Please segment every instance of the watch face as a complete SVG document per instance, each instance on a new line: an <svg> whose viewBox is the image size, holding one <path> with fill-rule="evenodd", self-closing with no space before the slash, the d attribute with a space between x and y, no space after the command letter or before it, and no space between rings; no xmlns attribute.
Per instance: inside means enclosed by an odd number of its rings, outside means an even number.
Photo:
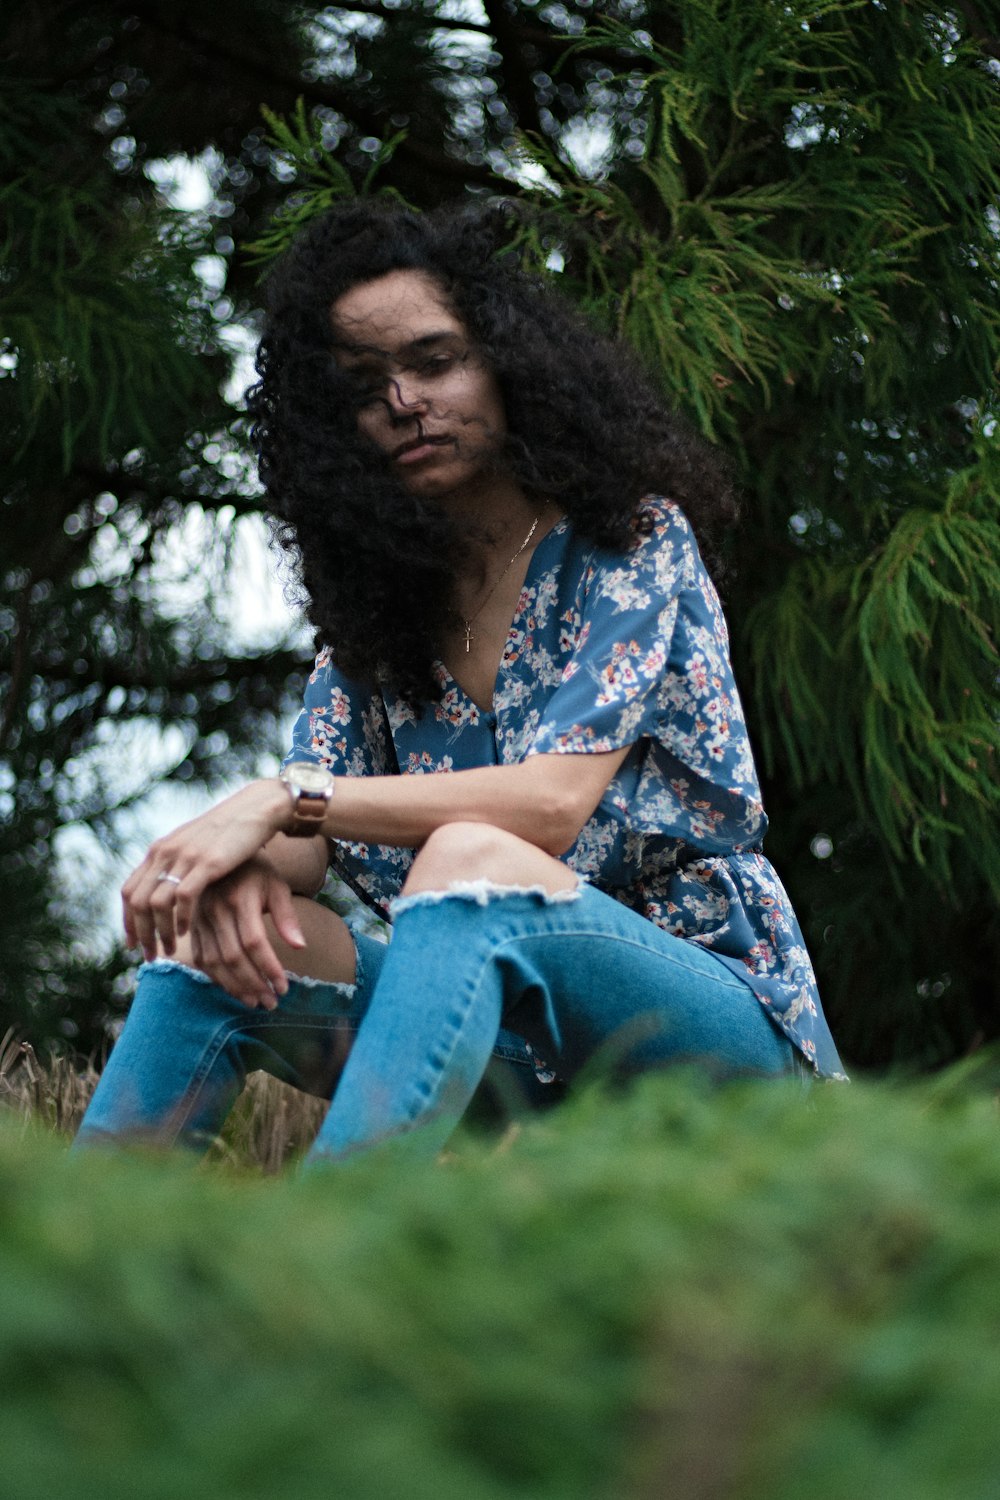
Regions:
<svg viewBox="0 0 1000 1500"><path fill-rule="evenodd" d="M284 778L294 786L306 792L327 792L331 786L332 777L330 772L324 768L305 762L291 762L284 769Z"/></svg>

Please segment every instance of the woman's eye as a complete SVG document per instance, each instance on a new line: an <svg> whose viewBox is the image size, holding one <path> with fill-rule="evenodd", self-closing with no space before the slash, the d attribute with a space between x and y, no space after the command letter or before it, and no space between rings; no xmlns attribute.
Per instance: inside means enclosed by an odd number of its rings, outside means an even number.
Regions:
<svg viewBox="0 0 1000 1500"><path fill-rule="evenodd" d="M457 362L458 356L452 353L433 355L419 366L419 374L440 375L451 369Z"/></svg>
<svg viewBox="0 0 1000 1500"><path fill-rule="evenodd" d="M377 401L386 399L388 387L400 379L405 387L408 380L433 380L447 374L456 366L464 362L467 356L465 352L442 352L400 367L398 377L390 371L371 370L367 371L356 370L350 374L353 402L359 409Z"/></svg>

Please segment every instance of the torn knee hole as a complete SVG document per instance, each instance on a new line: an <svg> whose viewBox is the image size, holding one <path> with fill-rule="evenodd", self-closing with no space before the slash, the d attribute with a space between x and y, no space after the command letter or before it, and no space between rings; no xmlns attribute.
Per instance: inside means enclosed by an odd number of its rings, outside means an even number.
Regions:
<svg viewBox="0 0 1000 1500"><path fill-rule="evenodd" d="M505 884L485 878L471 880L459 880L451 882L444 888L403 894L391 903L390 911L394 917L413 906L438 904L451 899L470 901L484 907L492 901L518 896L537 898L542 905L554 905L578 900L580 896L579 881L573 888L551 892L542 884L526 885Z"/></svg>

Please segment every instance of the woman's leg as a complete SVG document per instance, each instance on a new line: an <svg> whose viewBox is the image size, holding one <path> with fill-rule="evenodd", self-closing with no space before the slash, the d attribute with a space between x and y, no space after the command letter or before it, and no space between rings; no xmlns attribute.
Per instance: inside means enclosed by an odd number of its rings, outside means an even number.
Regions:
<svg viewBox="0 0 1000 1500"><path fill-rule="evenodd" d="M180 944L177 961L163 960L142 967L129 1017L103 1071L76 1138L81 1145L128 1140L205 1149L217 1135L249 1072L260 1069L320 1097L330 1098L366 1010L388 949L384 943L350 932L340 918L318 903L295 897L296 914L308 942L305 950L289 950L271 930L271 941L290 974L289 989L274 1011L248 1008L191 966L189 946ZM541 1107L558 1097L560 1090L538 1080L523 1040L503 1030L493 1038L488 1107L502 1114L525 1107Z"/></svg>
<svg viewBox="0 0 1000 1500"><path fill-rule="evenodd" d="M368 1002L386 951L384 945L362 935L355 939L338 916L316 903L296 897L296 913L307 939L306 950L287 950L272 933L280 958L298 972L275 1010L250 1009L184 961L162 960L143 966L129 1017L104 1069L77 1136L78 1144L124 1138L205 1146L215 1137L250 1071L263 1069L314 1094L330 1096ZM179 959L191 958L182 946Z"/></svg>
<svg viewBox="0 0 1000 1500"><path fill-rule="evenodd" d="M396 915L393 941L365 1019L310 1157L311 1162L341 1157L420 1126L420 1143L428 1152L438 1148L462 1113L482 1074L501 1020L530 1042L563 1078L569 1079L598 1054L617 1070L635 1070L681 1059L698 1059L720 1077L750 1073L778 1075L797 1071L795 1050L769 1019L750 989L699 946L671 936L603 894L577 882L565 865L511 835L484 825L452 824L436 831L418 856Z"/></svg>

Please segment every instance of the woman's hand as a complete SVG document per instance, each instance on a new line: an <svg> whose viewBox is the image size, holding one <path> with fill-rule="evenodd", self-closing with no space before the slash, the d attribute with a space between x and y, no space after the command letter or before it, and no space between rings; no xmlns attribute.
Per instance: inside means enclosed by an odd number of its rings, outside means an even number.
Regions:
<svg viewBox="0 0 1000 1500"><path fill-rule="evenodd" d="M295 913L290 888L265 855L256 856L204 890L190 928L191 955L195 966L226 991L250 1007L275 1008L276 996L287 992L286 972L270 941L263 917L268 913L279 936L291 947L302 949L307 945Z"/></svg>
<svg viewBox="0 0 1000 1500"><path fill-rule="evenodd" d="M287 790L278 780L253 782L215 807L153 843L141 864L134 870L122 887L124 926L129 946L140 945L147 961L156 956L158 938L166 955L173 954L176 939L189 931L203 893L259 853L263 845L288 822L290 806Z"/></svg>

